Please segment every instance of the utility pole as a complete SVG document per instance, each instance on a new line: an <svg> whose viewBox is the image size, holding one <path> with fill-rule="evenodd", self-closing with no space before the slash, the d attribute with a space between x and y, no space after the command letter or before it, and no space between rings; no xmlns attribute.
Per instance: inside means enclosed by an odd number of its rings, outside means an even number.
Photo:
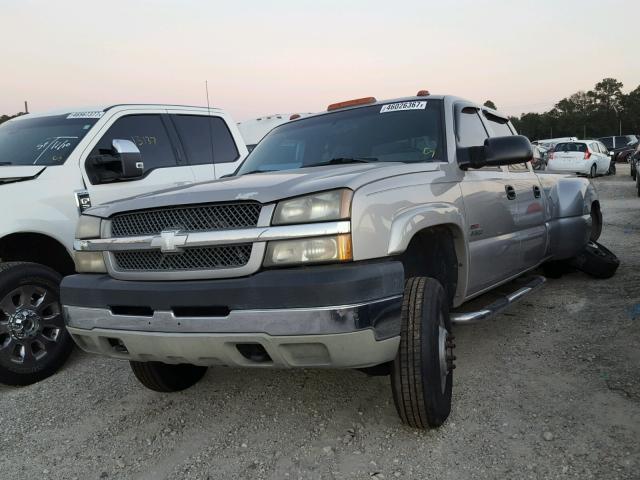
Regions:
<svg viewBox="0 0 640 480"><path fill-rule="evenodd" d="M25 99L24 104L25 115L29 113L28 108L28 103Z"/></svg>

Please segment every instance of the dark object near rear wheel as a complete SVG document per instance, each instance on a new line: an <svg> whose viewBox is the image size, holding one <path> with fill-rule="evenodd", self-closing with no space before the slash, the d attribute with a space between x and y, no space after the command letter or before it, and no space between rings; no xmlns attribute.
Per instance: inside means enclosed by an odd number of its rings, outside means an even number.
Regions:
<svg viewBox="0 0 640 480"><path fill-rule="evenodd" d="M206 373L207 367L188 364L181 364L175 365L158 362L139 362L131 361L130 365L136 378L146 387L157 392L174 392L186 389L196 384Z"/></svg>
<svg viewBox="0 0 640 480"><path fill-rule="evenodd" d="M640 174L636 174L636 184L637 196L640 197Z"/></svg>
<svg viewBox="0 0 640 480"><path fill-rule="evenodd" d="M560 261L550 261L543 264L542 267L543 273L545 277L551 278L555 279L560 278L565 274L575 270L565 261Z"/></svg>
<svg viewBox="0 0 640 480"><path fill-rule="evenodd" d="M611 162L609 167L608 174L609 175L616 175L616 164L613 162Z"/></svg>
<svg viewBox="0 0 640 480"><path fill-rule="evenodd" d="M8 262L0 265L0 383L11 385L28 385L49 377L63 365L73 349L74 344L64 325L59 297L59 285L62 277L52 269L35 263L17 262Z"/></svg>
<svg viewBox="0 0 640 480"><path fill-rule="evenodd" d="M612 277L615 273L620 263L616 255L597 242L590 241L583 250L583 251L571 260L571 265L577 269L591 276L604 279Z"/></svg>
<svg viewBox="0 0 640 480"><path fill-rule="evenodd" d="M394 402L398 413L404 423L416 428L439 427L450 416L454 362L453 350L454 346L447 297L445 291L439 282L431 278L415 277L408 280L405 287L401 318L401 338L398 352L393 364L391 379Z"/></svg>

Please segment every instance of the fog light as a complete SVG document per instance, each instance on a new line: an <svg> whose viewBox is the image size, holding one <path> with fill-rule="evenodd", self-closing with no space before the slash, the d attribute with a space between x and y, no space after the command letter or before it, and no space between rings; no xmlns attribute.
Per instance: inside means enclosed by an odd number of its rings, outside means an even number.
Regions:
<svg viewBox="0 0 640 480"><path fill-rule="evenodd" d="M265 266L278 266L311 263L342 262L352 260L351 236L348 234L334 236L310 238L308 239L279 241L269 242L264 263Z"/></svg>
<svg viewBox="0 0 640 480"><path fill-rule="evenodd" d="M75 251L75 265L77 273L103 273L107 272L103 252L83 252Z"/></svg>

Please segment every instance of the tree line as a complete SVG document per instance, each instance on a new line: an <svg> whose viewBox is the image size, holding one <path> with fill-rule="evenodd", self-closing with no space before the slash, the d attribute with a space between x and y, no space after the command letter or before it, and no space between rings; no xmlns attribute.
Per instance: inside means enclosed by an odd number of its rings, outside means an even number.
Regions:
<svg viewBox="0 0 640 480"><path fill-rule="evenodd" d="M20 112L14 115L0 115L0 124L11 119L25 114L24 112Z"/></svg>
<svg viewBox="0 0 640 480"><path fill-rule="evenodd" d="M528 137L532 140L548 138L572 136L580 138L595 138L623 134L640 134L640 85L626 95L622 91L623 83L613 78L606 78L596 84L593 90L577 92L568 97L561 100L549 111L542 113L524 113L517 117L509 117L519 133Z"/></svg>

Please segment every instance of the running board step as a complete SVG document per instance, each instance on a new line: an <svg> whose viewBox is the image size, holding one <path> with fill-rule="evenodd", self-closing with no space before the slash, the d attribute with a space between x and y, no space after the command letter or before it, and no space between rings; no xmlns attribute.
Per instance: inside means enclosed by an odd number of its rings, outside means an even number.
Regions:
<svg viewBox="0 0 640 480"><path fill-rule="evenodd" d="M500 312L520 299L540 287L546 282L546 278L542 276L529 276L509 283L497 289L500 293L509 287L516 288L509 293L504 293L495 298L495 292L491 292L469 302L473 305L482 300L486 295L491 296L492 293L494 301L483 307L473 311L451 311L451 321L456 324L463 324L475 322L489 318Z"/></svg>

